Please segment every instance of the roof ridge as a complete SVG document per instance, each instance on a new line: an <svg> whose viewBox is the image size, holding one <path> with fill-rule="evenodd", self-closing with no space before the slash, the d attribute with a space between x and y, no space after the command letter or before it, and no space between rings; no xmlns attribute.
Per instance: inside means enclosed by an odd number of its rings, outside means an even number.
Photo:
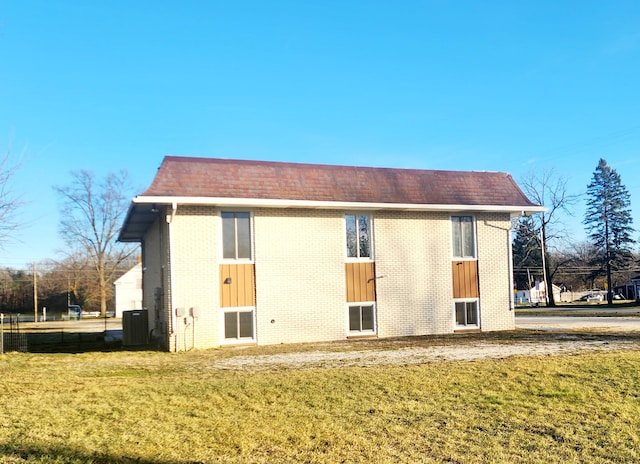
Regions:
<svg viewBox="0 0 640 464"><path fill-rule="evenodd" d="M234 158L185 156L173 155L166 155L163 160L161 167L167 162L221 163L228 164L255 165L277 166L306 167L314 167L326 169L340 169L375 170L384 170L408 172L408 171L423 172L450 173L465 173L502 174L511 175L505 171L481 170L462 170L444 169L401 167L373 166L368 166L345 164L319 163L312 163L293 161L285 161L242 159Z"/></svg>

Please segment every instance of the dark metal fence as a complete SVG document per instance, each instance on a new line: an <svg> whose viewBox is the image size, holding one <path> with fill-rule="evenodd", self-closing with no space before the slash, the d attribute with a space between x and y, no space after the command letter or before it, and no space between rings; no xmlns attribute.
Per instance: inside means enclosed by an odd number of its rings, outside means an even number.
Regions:
<svg viewBox="0 0 640 464"><path fill-rule="evenodd" d="M122 345L122 320L118 318L96 318L90 317L74 320L39 321L34 323L33 319L21 314L5 314L1 314L0 331L0 353L22 352L39 353L64 352L81 352L120 349Z"/></svg>
<svg viewBox="0 0 640 464"><path fill-rule="evenodd" d="M15 314L2 314L0 317L0 354L7 352L28 352L28 337L25 331L21 330L19 316Z"/></svg>

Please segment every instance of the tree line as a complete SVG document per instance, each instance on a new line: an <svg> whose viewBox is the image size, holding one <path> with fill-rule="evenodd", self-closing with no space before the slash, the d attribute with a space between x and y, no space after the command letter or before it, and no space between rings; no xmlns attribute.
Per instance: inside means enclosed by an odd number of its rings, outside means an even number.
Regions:
<svg viewBox="0 0 640 464"><path fill-rule="evenodd" d="M0 269L0 313L12 313L33 314L35 301L34 292L37 290L38 314L42 314L42 309L46 308L49 315L67 314L67 304L77 304L87 311L100 311L103 292L95 268L86 256L70 256L60 261L48 260L38 263L29 269L17 269L6 267ZM116 269L111 280L110 285L105 291L106 303L105 315L114 311L114 289L113 282L135 265L137 261L137 257L131 257L118 263L109 261L108 265Z"/></svg>
<svg viewBox="0 0 640 464"><path fill-rule="evenodd" d="M101 178L88 170L71 171L71 180L62 186L54 186L54 191L60 199L60 211L59 232L67 250L64 256L34 264L31 270L5 268L0 270L0 312L33 312L47 306L47 310L64 311L68 304L80 304L85 310L98 311L103 316L114 309L113 282L136 263L140 248L136 245L118 243L117 237L133 194L133 188L127 171L110 172ZM8 153L0 163L0 246L6 246L20 227L17 214L22 206L19 196L11 190L11 181L19 166L10 164Z"/></svg>
<svg viewBox="0 0 640 464"><path fill-rule="evenodd" d="M586 188L587 208L582 222L588 235L587 241L573 243L570 232L564 227L563 218L570 214L580 196L568 193L566 179L550 170L530 174L521 181L524 192L533 201L547 208L546 212L520 218L514 226L513 241L513 256L514 282L518 289L531 289L535 281L544 281L547 289L552 289L554 284L565 290L575 290L602 289L606 290L608 304L612 304L615 289L626 284L639 273L640 256L634 248L637 243L633 237L632 216L630 206L630 196L617 171L609 166L605 159L600 159ZM553 291L547 291L548 306L555 306Z"/></svg>

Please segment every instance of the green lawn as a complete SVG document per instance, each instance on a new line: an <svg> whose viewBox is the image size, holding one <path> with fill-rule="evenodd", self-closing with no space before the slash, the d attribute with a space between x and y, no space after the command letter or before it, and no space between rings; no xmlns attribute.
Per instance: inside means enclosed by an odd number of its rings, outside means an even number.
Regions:
<svg viewBox="0 0 640 464"><path fill-rule="evenodd" d="M413 366L392 366L349 368L275 369L260 371L224 371L213 366L217 358L287 351L296 347L199 351L177 354L141 351L70 354L8 354L0 356L0 463L101 463L306 462L321 463L354 462L391 463L402 462L495 463L640 462L640 351L632 351L550 357L526 357L470 362L439 362Z"/></svg>

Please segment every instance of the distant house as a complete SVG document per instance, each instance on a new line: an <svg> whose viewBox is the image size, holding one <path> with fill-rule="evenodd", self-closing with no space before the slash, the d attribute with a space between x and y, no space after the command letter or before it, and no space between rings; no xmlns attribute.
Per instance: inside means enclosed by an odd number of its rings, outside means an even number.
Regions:
<svg viewBox="0 0 640 464"><path fill-rule="evenodd" d="M515 298L516 303L525 304L532 304L536 305L541 304L547 304L546 282L537 281L531 289L517 290ZM562 287L552 284L554 301L558 302L563 301L571 301L572 297L570 292L563 291Z"/></svg>
<svg viewBox="0 0 640 464"><path fill-rule="evenodd" d="M114 282L115 306L115 316L121 319L123 311L138 309L143 309L142 274L142 264L138 263Z"/></svg>
<svg viewBox="0 0 640 464"><path fill-rule="evenodd" d="M168 351L242 344L271 344L325 341L369 337L389 337L514 329L511 253L511 219L526 213L537 213L544 209L528 200L509 174L496 172L437 171L175 157L165 158L148 190L133 199L119 236L121 242L141 242L143 273L143 307L148 309L150 331Z"/></svg>
<svg viewBox="0 0 640 464"><path fill-rule="evenodd" d="M635 276L627 283L614 289L614 293L622 296L626 299L640 301L640 276Z"/></svg>

